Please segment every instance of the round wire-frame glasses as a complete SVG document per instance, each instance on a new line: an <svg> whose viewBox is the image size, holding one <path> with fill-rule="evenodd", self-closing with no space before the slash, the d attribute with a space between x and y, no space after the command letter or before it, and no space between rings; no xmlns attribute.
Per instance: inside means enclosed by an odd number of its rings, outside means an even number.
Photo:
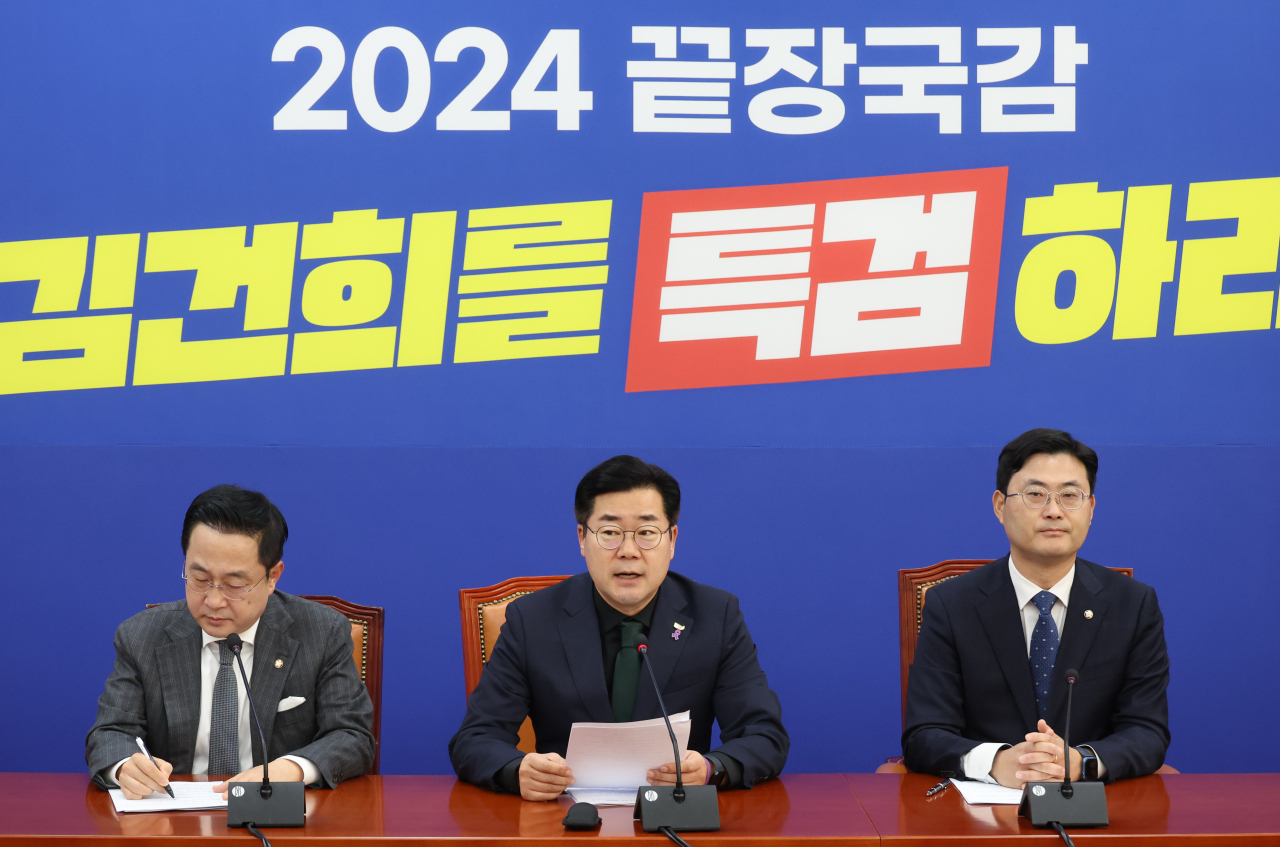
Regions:
<svg viewBox="0 0 1280 847"><path fill-rule="evenodd" d="M626 531L615 525L606 525L594 530L584 524L584 528L595 535L598 544L603 548L609 550L618 549L624 542L626 534L632 534L635 542L638 547L645 550L655 549L661 542L663 537L671 529L661 530L655 525L644 525L633 531Z"/></svg>

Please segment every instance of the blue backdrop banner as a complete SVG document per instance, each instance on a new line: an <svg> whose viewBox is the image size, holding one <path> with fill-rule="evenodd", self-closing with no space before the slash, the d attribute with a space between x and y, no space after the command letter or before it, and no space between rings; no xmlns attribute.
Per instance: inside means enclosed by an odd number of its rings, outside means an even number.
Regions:
<svg viewBox="0 0 1280 847"><path fill-rule="evenodd" d="M144 604L177 597L178 527L189 499L218 481L259 486L279 502L293 529L283 590L337 595L388 608L384 771L447 772L444 745L463 713L455 591L521 574L576 572L571 489L585 470L617 451L664 463L687 487L679 569L739 594L793 732L792 770L867 770L899 750L895 570L958 557L994 558L1008 549L988 510L998 447L1031 426L1068 428L1102 454L1100 509L1085 557L1132 568L1161 592L1174 666L1172 764L1187 770L1274 770L1274 740L1237 750L1226 727L1265 724L1280 661L1237 662L1240 643L1265 643L1276 613L1240 614L1244 601L1277 585L1269 495L1249 485L1277 467L1280 56L1273 44L1280 13L1266 4L975 2L656 2L642 8L586 3L228 2L214 6L137 2L9 4L0 59L4 205L0 206L0 522L17 630L38 635L48 710L0 704L0 719L32 729L0 752L1 770L73 770L110 660L111 627ZM821 628L836 617L847 643Z"/></svg>

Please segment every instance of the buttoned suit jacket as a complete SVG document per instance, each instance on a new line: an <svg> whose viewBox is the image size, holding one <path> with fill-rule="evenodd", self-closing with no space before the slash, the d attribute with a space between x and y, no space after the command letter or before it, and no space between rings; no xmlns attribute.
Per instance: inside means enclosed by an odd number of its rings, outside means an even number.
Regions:
<svg viewBox="0 0 1280 847"><path fill-rule="evenodd" d="M269 761L291 753L316 764L323 787L331 787L348 778L364 774L373 764L375 752L371 701L353 660L350 622L335 609L275 590L269 597L255 636L251 679L252 693L269 747ZM104 770L139 751L134 737L142 737L153 755L170 763L177 774L191 773L200 712L202 631L183 599L143 611L120 624L115 635L115 664L99 700L96 720L86 739L86 759L93 781L105 789ZM251 721L253 765L263 764L264 755L256 726ZM305 697L305 703L277 714L278 701L291 696Z"/></svg>
<svg viewBox="0 0 1280 847"><path fill-rule="evenodd" d="M902 738L905 765L912 770L949 777L964 776L960 758L981 742L1020 743L1038 724L1037 704L1021 615L1005 556L969 573L929 588L915 657L909 672L906 725ZM1054 668L1045 720L1061 737L1066 731L1067 685L1062 674L1071 667L1079 671L1073 702L1069 744L1092 746L1106 767L1106 781L1151 774L1163 764L1170 737L1166 691L1169 678L1169 664L1161 614L1154 588L1094 563L1078 559Z"/></svg>
<svg viewBox="0 0 1280 847"><path fill-rule="evenodd" d="M510 761L525 755L516 748L519 728L526 716L531 717L539 752L565 755L572 722L614 722L604 671L601 641L590 575L585 573L512 601L495 648L470 699L463 723L449 744L451 760L459 778L498 791L493 777ZM691 729L687 749L728 754L742 764L746 788L781 773L791 742L782 722L780 703L759 664L756 649L734 595L669 571L657 594L649 636L649 660L670 715L690 711ZM632 720L660 719L661 711L647 672L642 670ZM721 746L710 751L713 719L719 721Z"/></svg>

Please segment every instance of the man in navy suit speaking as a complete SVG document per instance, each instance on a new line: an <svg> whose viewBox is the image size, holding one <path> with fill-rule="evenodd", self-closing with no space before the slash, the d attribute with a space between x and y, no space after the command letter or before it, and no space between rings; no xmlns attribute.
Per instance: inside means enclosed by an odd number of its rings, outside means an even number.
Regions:
<svg viewBox="0 0 1280 847"><path fill-rule="evenodd" d="M578 542L589 571L511 602L496 646L469 701L463 724L450 743L451 762L460 778L490 789L518 793L527 800L554 800L574 779L564 760L572 722L620 722L661 718L658 701L635 646L643 640L649 645L648 657L670 714L690 711L691 730L681 772L685 784L748 787L777 775L785 764L791 740L782 724L779 699L769 687L735 596L668 571L677 541L680 494L678 483L666 471L630 456L615 456L588 472L579 484L575 496ZM537 753L524 754L517 749L518 729L528 715L537 738ZM674 762L648 771L650 785L675 784ZM719 722L721 745L710 750L713 720Z"/></svg>
<svg viewBox="0 0 1280 847"><path fill-rule="evenodd" d="M1066 432L1036 428L1011 441L999 456L993 507L1009 538L1010 554L979 569L929 588L916 653L909 675L906 722L902 741L906 766L914 771L981 780L1017 788L1030 781L1061 781L1068 766L1073 780L1112 780L1151 774L1161 766L1170 740L1166 691L1170 671L1161 615L1154 589L1129 577L1077 557L1094 515L1097 454ZM1070 734L1074 747L1064 751L1067 687L1062 673L1069 668L1078 669Z"/></svg>

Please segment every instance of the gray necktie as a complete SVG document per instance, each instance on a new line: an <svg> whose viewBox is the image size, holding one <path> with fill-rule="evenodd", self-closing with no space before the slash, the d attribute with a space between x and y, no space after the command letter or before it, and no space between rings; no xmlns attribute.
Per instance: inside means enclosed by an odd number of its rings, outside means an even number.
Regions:
<svg viewBox="0 0 1280 847"><path fill-rule="evenodd" d="M212 775L237 775L240 771L240 762L238 736L238 693L233 668L234 654L225 641L217 641L220 653L220 667L214 683L212 701L210 731L209 764L208 773Z"/></svg>

